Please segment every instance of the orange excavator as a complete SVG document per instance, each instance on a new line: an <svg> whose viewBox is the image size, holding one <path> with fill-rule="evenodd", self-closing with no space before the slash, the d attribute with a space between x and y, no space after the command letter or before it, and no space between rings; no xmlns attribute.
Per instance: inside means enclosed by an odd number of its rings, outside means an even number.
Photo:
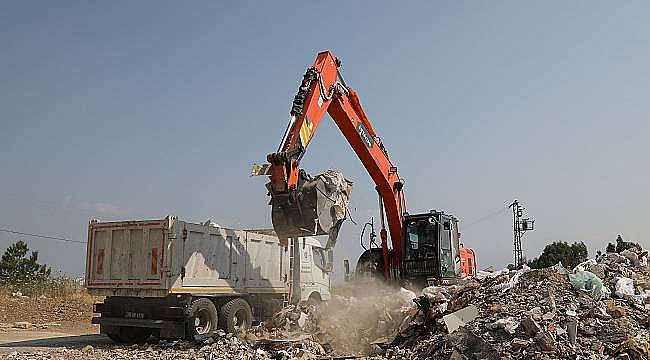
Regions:
<svg viewBox="0 0 650 360"><path fill-rule="evenodd" d="M371 234L371 244L360 257L356 269L356 273L368 273L401 283L406 282L418 286L449 281L476 273L476 258L473 250L463 247L461 243L457 217L435 210L419 214L408 214L404 192L404 183L399 175L397 166L391 162L387 151L362 108L356 92L346 84L339 70L341 63L331 52L325 51L318 54L313 65L308 68L294 98L290 113L290 121L277 151L266 156L269 163L259 169L255 175L269 175L267 187L271 199L273 227L281 240L296 239L303 236L331 234L331 219L326 219L330 214L322 209L322 203L327 202L322 191L309 185L309 176L298 166L325 112L329 114L347 140L374 182L379 196L380 228L380 245L374 246L374 229ZM392 248L388 247L387 221Z"/></svg>

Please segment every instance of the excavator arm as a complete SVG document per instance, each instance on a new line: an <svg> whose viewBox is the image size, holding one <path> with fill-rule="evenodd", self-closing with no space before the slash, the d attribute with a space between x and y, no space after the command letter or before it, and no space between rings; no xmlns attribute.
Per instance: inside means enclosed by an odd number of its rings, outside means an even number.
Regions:
<svg viewBox="0 0 650 360"><path fill-rule="evenodd" d="M329 114L345 137L375 183L380 199L380 210L385 213L389 228L392 245L392 254L389 250L385 225L380 232L384 262L384 277L389 277L391 268L399 268L402 256L403 242L402 216L406 211L401 181L395 165L391 163L387 152L376 133L361 106L356 92L346 85L339 71L340 62L329 50L318 54L315 63L306 71L292 105L289 124L277 151L268 155L267 159L270 165L263 173L269 175L270 181L267 185L271 198L274 226L279 236L283 238L320 234L305 226L305 217L316 217L314 211L310 211L305 203L301 188L303 172L299 169L300 162L325 113ZM318 222L317 217L312 220ZM382 213L382 226L384 221Z"/></svg>

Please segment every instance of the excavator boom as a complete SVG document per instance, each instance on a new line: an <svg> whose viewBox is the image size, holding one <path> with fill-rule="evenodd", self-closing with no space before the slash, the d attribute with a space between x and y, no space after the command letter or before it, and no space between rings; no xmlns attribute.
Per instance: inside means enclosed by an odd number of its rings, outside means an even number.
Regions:
<svg viewBox="0 0 650 360"><path fill-rule="evenodd" d="M300 193L299 163L325 113L330 115L353 149L373 180L382 201L389 227L393 251L390 260L388 248L386 230L382 231L382 249L384 253L385 276L388 276L388 268L400 265L402 242L402 215L405 210L405 201L402 190L402 184L395 165L390 160L387 152L376 133L361 106L356 92L347 86L338 70L341 62L331 53L326 51L319 53L314 63L305 74L294 99L290 114L290 121L277 152L268 155L267 159L271 165L269 170L270 182L267 186L272 198L271 203L282 211L275 210L279 223L291 230L292 226L285 219L293 213L302 213L306 211L293 211L292 206L297 207L300 203L290 204ZM280 229L276 227L276 231L290 235L299 235L303 234ZM302 225L305 221L295 221Z"/></svg>

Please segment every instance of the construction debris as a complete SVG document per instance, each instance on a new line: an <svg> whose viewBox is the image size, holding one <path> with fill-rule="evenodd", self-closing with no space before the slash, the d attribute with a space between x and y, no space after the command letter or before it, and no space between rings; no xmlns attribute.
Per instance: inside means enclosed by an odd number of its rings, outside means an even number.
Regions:
<svg viewBox="0 0 650 360"><path fill-rule="evenodd" d="M369 297L335 297L330 305L338 311L331 312L326 305L320 309L292 307L289 313L282 313L285 319L275 334L305 341L297 335L301 333L309 333L309 340L319 343L328 355L365 354L374 358L445 359L574 359L578 358L599 359L617 358L634 359L648 359L650 335L649 327L650 275L647 263L647 253L637 249L626 254L609 254L598 262L591 260L570 271L560 264L546 269L532 269L525 267L516 271L503 270L491 272L481 272L475 277L465 279L454 285L426 287L419 296L373 295ZM296 321L302 317L307 317L302 325ZM406 294L407 290L403 289L397 293Z"/></svg>
<svg viewBox="0 0 650 360"><path fill-rule="evenodd" d="M447 315L442 316L448 332L451 333L470 322L474 320L478 315L478 311L477 307L473 305L470 305L462 309Z"/></svg>

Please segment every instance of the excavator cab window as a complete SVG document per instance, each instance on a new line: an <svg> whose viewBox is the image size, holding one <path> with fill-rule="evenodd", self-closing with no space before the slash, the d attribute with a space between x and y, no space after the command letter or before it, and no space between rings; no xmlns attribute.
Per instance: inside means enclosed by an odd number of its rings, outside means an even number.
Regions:
<svg viewBox="0 0 650 360"><path fill-rule="evenodd" d="M440 271L439 260L439 247L438 228L440 227L435 219L422 216L418 216L412 219L406 219L404 223L405 235L403 266L404 275L409 278L414 279L418 278L423 279L434 276L435 277L439 276Z"/></svg>
<svg viewBox="0 0 650 360"><path fill-rule="evenodd" d="M414 227L409 227L409 241L410 249L414 251L418 250L419 246L419 237L417 231L417 227L413 226Z"/></svg>
<svg viewBox="0 0 650 360"><path fill-rule="evenodd" d="M440 257L441 273L443 277L454 277L455 275L454 257L453 255L452 246L451 227L449 222L445 222L443 228L443 229L440 233Z"/></svg>
<svg viewBox="0 0 650 360"><path fill-rule="evenodd" d="M432 259L436 257L437 239L435 225L425 221L413 221L408 224L407 229L408 237L407 248L407 252L406 256L409 258Z"/></svg>

